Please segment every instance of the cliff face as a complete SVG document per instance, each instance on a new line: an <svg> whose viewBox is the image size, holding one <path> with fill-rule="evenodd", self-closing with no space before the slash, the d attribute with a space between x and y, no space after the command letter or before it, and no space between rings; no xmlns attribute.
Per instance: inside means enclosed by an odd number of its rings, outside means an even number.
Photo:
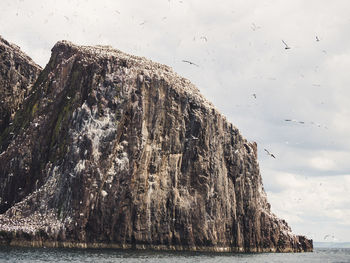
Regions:
<svg viewBox="0 0 350 263"><path fill-rule="evenodd" d="M263 187L258 165L256 144L248 142L241 136L237 128L228 122L199 92L189 81L177 75L168 67L103 46L83 47L62 40L53 47L50 61L34 85L33 91L14 118L14 124L2 134L0 162L0 213L0 240L7 244L84 247L122 247L224 251L312 251L312 241L300 236L293 235L287 223L272 214Z"/></svg>
<svg viewBox="0 0 350 263"><path fill-rule="evenodd" d="M23 101L29 94L33 84L37 78L41 70L40 66L35 63L15 45L8 42L0 36L0 134L11 124L15 113L21 105Z"/></svg>
<svg viewBox="0 0 350 263"><path fill-rule="evenodd" d="M19 131L14 127L14 123L18 123L23 121L15 117L15 113L21 108L31 92L33 88L33 85L41 71L41 67L36 64L25 54L21 51L19 47L8 42L0 36L0 155L3 151ZM16 193L17 191L16 186L21 176L16 179L12 178L13 174L19 171L14 170L10 173L7 174L0 164L0 213L4 212L4 207L9 207L9 203L19 202L29 191L21 193Z"/></svg>

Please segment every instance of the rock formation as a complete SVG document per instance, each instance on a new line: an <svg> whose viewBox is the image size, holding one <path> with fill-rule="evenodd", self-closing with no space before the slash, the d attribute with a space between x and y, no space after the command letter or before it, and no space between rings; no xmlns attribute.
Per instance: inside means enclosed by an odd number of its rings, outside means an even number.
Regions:
<svg viewBox="0 0 350 263"><path fill-rule="evenodd" d="M228 122L199 92L189 81L179 76L168 67L143 58L129 55L105 46L78 46L62 40L55 45L49 62L36 81L31 92L13 118L13 125L7 127L1 135L0 172L0 242L4 244L37 246L145 248L179 250L226 251L281 251L312 251L312 241L302 236L295 236L285 221L277 218L270 210L263 187L257 159L257 145L244 139L237 128Z"/></svg>
<svg viewBox="0 0 350 263"><path fill-rule="evenodd" d="M11 124L15 113L21 105L25 97L29 95L33 84L37 78L41 70L40 66L36 64L25 54L21 51L19 47L8 42L0 36L0 134Z"/></svg>

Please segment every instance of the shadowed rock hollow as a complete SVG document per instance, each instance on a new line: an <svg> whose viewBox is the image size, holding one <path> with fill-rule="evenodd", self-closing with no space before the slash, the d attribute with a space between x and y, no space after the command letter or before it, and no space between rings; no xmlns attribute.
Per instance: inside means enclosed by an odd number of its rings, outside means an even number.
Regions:
<svg viewBox="0 0 350 263"><path fill-rule="evenodd" d="M50 61L37 80L30 94L16 113L14 124L1 134L0 183L0 238L3 244L39 246L149 248L160 249L223 251L312 251L312 241L300 236L295 236L285 221L272 214L264 191L257 161L257 146L243 138L238 129L228 122L199 92L189 81L179 76L168 67L143 58L129 55L105 46L78 46L66 41L60 41L53 47Z"/></svg>

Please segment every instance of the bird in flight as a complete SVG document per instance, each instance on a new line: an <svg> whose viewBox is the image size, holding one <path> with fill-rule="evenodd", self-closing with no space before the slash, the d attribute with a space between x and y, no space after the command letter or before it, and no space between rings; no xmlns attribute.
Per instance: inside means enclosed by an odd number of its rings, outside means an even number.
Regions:
<svg viewBox="0 0 350 263"><path fill-rule="evenodd" d="M260 26L256 26L255 22L254 24L253 22L252 25L251 29L254 31L257 31L255 30L262 28Z"/></svg>
<svg viewBox="0 0 350 263"><path fill-rule="evenodd" d="M275 154L270 153L267 149L264 149L267 154L274 158L277 158L273 155Z"/></svg>
<svg viewBox="0 0 350 263"><path fill-rule="evenodd" d="M302 124L306 124L305 123L304 121L300 121L293 119L285 119L286 122L293 122Z"/></svg>
<svg viewBox="0 0 350 263"><path fill-rule="evenodd" d="M317 37L319 36L316 36L316 40L317 42L321 40Z"/></svg>
<svg viewBox="0 0 350 263"><path fill-rule="evenodd" d="M334 237L336 236L328 234L324 236L324 240L326 240L330 238L332 238L334 241Z"/></svg>
<svg viewBox="0 0 350 263"><path fill-rule="evenodd" d="M190 61L186 60L182 60L182 62L189 63L191 65L193 65L198 67L200 66Z"/></svg>
<svg viewBox="0 0 350 263"><path fill-rule="evenodd" d="M312 121L310 122L301 121L293 119L285 119L284 121L288 122L292 122L302 124L309 124L314 125L320 128L323 128L328 129L328 127L326 126Z"/></svg>
<svg viewBox="0 0 350 263"><path fill-rule="evenodd" d="M253 94L252 95L256 100L257 96L255 93Z"/></svg>
<svg viewBox="0 0 350 263"><path fill-rule="evenodd" d="M287 43L283 40L282 41L285 45L285 49L288 50L286 49L290 49L290 48Z"/></svg>

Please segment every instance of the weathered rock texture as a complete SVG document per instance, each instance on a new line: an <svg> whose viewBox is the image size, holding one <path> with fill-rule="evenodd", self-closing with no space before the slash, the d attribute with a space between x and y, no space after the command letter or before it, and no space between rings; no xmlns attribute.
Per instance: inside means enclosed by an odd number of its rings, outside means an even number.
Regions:
<svg viewBox="0 0 350 263"><path fill-rule="evenodd" d="M240 134L237 128L228 122L199 92L189 81L175 74L171 68L103 46L83 47L62 40L53 47L50 61L34 85L33 92L15 116L14 123L8 130L15 135L11 137L3 133L2 150L0 157L1 187L0 239L7 244L83 247L121 247L223 251L312 251L312 241L300 236L293 235L287 223L272 214L263 187L258 165L256 144L247 142Z"/></svg>
<svg viewBox="0 0 350 263"><path fill-rule="evenodd" d="M21 105L24 100L29 94L33 84L37 78L41 70L40 66L35 63L15 45L8 42L0 36L0 135L11 123L15 113Z"/></svg>

